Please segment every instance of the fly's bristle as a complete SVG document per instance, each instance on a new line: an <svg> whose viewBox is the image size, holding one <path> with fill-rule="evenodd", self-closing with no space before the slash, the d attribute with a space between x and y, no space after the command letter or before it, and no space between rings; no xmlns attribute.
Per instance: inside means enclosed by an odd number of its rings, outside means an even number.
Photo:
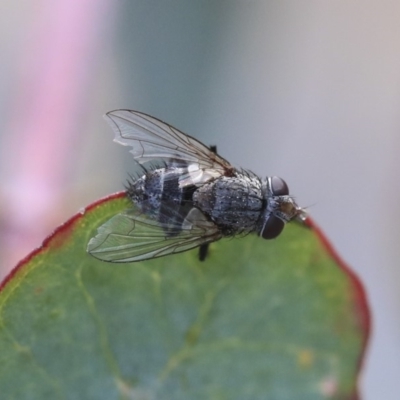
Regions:
<svg viewBox="0 0 400 400"><path fill-rule="evenodd" d="M133 199L135 196L135 187L134 182L130 176L130 179L127 180L124 186L126 192L128 197L131 199Z"/></svg>

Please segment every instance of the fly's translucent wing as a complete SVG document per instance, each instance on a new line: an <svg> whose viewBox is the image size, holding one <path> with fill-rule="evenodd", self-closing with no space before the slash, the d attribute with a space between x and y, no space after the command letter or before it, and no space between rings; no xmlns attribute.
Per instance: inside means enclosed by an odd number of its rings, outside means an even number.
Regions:
<svg viewBox="0 0 400 400"><path fill-rule="evenodd" d="M104 117L111 126L115 134L115 141L123 145L132 147L131 152L138 163L143 163L157 159L166 160L179 160L189 165L193 165L198 164L200 169L214 171L214 176L218 176L222 175L233 168L228 161L217 155L199 141L187 135L168 124L146 114L137 111L125 110L116 110L107 113Z"/></svg>
<svg viewBox="0 0 400 400"><path fill-rule="evenodd" d="M133 209L118 214L99 227L97 235L89 241L87 251L93 256L103 261L120 262L128 262L139 261L185 251L210 242L219 240L222 236L215 224L207 220L200 210L193 208L185 220L184 224L163 224L149 218Z"/></svg>

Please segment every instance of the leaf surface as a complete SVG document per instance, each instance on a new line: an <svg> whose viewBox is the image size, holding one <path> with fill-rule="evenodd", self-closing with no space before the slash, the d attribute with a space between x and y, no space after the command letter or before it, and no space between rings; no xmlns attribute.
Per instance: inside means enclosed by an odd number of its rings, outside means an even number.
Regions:
<svg viewBox="0 0 400 400"><path fill-rule="evenodd" d="M3 283L0 295L0 391L2 399L102 399L169 400L225 399L278 400L357 399L356 383L369 329L369 315L364 292L358 280L336 256L316 227L306 228L290 223L277 240L266 241L254 236L212 243L207 261L199 262L197 249L176 255L137 263L121 264L103 263L86 253L87 243L101 223L130 206L124 195L120 193L97 202L56 230L42 246L22 261Z"/></svg>

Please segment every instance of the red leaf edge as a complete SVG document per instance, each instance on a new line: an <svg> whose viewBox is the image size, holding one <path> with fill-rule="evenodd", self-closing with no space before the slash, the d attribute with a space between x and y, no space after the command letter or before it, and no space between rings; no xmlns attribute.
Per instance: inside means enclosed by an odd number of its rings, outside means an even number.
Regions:
<svg viewBox="0 0 400 400"><path fill-rule="evenodd" d="M362 367L371 331L371 316L370 309L365 289L358 276L350 267L339 255L318 225L309 216L304 222L306 226L313 230L320 241L320 242L327 252L342 270L349 278L353 288L354 297L355 315L358 316L358 323L362 332L364 333L363 339L363 347L358 362L358 371L360 371ZM357 385L354 392L348 400L360 400L360 398Z"/></svg>
<svg viewBox="0 0 400 400"><path fill-rule="evenodd" d="M19 262L6 276L0 284L0 293L4 288L8 284L21 268L34 257L50 246L58 247L62 244L72 231L72 229L76 223L78 221L88 212L100 205L108 201L125 197L127 192L122 191L107 196L92 203L88 206L82 209L76 214L55 229L51 234L46 237L40 246L36 248Z"/></svg>

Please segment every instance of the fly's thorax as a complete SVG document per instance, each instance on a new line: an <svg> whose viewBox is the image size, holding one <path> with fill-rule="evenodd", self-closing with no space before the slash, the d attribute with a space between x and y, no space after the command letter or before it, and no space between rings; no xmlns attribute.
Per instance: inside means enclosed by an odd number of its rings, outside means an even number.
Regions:
<svg viewBox="0 0 400 400"><path fill-rule="evenodd" d="M286 222L290 221L301 215L303 212L301 208L296 204L293 198L289 194L289 189L285 181L278 177L274 176L268 178L262 182L262 191L267 203L261 222L259 229L259 235L266 239L271 239L277 237L282 231Z"/></svg>
<svg viewBox="0 0 400 400"><path fill-rule="evenodd" d="M263 202L260 178L248 174L237 173L232 177L221 177L203 185L193 193L193 203L214 222L228 235L244 232L254 231L263 209Z"/></svg>

